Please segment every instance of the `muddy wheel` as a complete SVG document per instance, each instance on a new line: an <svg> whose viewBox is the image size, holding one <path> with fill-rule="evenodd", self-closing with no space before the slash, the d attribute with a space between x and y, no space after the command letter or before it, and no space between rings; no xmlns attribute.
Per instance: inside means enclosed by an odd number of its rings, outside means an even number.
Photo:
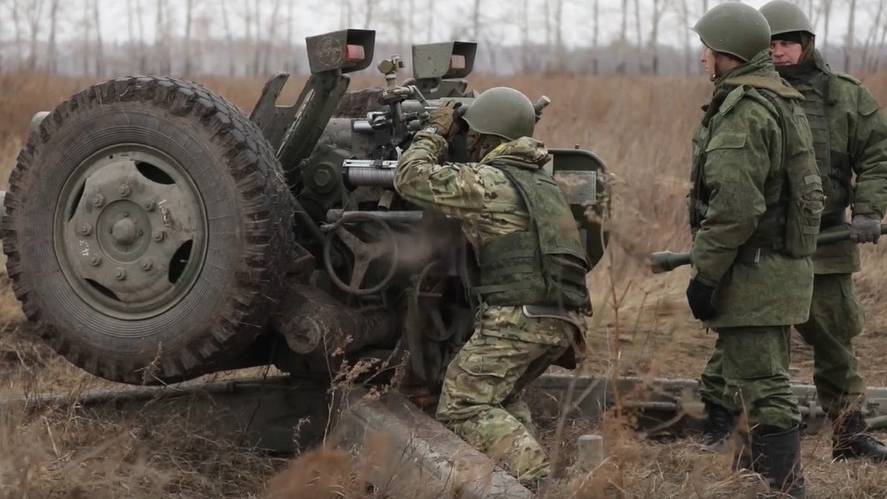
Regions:
<svg viewBox="0 0 887 499"><path fill-rule="evenodd" d="M89 88L60 105L32 133L10 177L3 228L3 244L13 288L27 316L48 343L71 362L106 379L134 383L172 381L198 376L240 352L262 332L274 300L282 289L285 266L292 247L292 200L273 152L257 128L230 104L197 84L167 78L133 77L109 81Z"/></svg>

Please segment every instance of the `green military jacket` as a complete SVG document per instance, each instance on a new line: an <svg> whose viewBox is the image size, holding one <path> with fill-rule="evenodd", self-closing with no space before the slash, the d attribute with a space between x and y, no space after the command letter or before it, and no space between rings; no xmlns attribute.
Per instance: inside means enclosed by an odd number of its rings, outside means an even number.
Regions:
<svg viewBox="0 0 887 499"><path fill-rule="evenodd" d="M732 327L789 325L805 322L808 317L813 285L813 265L810 258L792 258L778 251L765 251L757 257L749 257L747 248L778 242L762 236L762 220L773 220L772 214L788 201L785 173L783 169L784 154L807 156L807 161L814 162L809 128L799 102L803 97L782 81L775 71L767 51L762 51L749 62L735 69L717 81L712 100L693 140L693 191L690 196L691 225L695 234L691 251L695 278L705 284L716 288L714 299L718 314L705 325L715 329ZM783 131L774 102L782 107L787 137L783 137Z"/></svg>
<svg viewBox="0 0 887 499"><path fill-rule="evenodd" d="M827 200L822 227L823 232L845 228L845 209L851 205L853 214L864 214L882 218L887 207L887 120L879 111L878 103L859 81L848 75L832 71L817 50L812 60L802 65L778 68L779 72L807 98L804 104L812 131L817 158L821 171ZM816 274L850 273L860 270L858 245L850 241L820 247L814 258Z"/></svg>
<svg viewBox="0 0 887 499"><path fill-rule="evenodd" d="M400 158L394 181L395 189L403 199L424 208L429 208L460 220L463 233L478 255L490 242L510 234L528 230L532 222L519 192L501 169L489 164L498 160L514 160L544 166L551 158L542 142L528 136L498 146L478 163L442 163L442 158L447 150L447 141L439 135L422 131L417 133L413 142ZM517 339L534 343L561 344L564 338L554 338L544 332L522 331ZM512 337L515 332L503 331L485 331L486 335ZM509 309L511 313L520 314L520 307L502 306L493 308ZM575 221L570 219L575 230Z"/></svg>

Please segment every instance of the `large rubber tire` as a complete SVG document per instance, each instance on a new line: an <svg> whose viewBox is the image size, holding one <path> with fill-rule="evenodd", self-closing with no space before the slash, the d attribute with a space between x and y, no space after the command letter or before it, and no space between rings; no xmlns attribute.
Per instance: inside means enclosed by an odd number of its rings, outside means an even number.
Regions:
<svg viewBox="0 0 887 499"><path fill-rule="evenodd" d="M27 317L49 345L75 365L106 379L136 384L178 381L212 371L253 342L266 326L271 309L283 289L285 269L293 246L293 201L277 158L257 127L228 102L199 85L166 77L126 77L94 85L58 106L30 136L9 179L3 226L3 246L14 291ZM130 317L123 311L110 313L80 288L65 251L58 250L58 228L63 191L90 158L128 143L164 158L177 167L203 205L193 209L203 215L205 233L196 234L205 252L196 258L187 289L177 290L173 301Z"/></svg>

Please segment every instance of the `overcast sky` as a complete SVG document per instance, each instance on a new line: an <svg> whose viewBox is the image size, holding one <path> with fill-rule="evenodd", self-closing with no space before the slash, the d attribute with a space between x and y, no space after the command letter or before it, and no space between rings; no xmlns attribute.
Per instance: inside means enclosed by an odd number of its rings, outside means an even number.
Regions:
<svg viewBox="0 0 887 499"><path fill-rule="evenodd" d="M454 38L470 39L471 26L470 15L476 0L279 0L276 37L284 40L289 33L295 41L307 36L346 27L348 1L351 5L352 27L363 27L367 1L375 2L372 26L377 32L377 39L392 41L398 39L394 27L408 18L409 4L413 5L413 31L404 31L405 42L441 41ZM482 5L481 42L497 42L516 45L520 43L524 0L480 0ZM102 34L106 41L124 42L130 38L128 12L132 5L142 4L144 36L149 43L154 37L154 16L157 0L99 0L102 12ZM592 10L595 0L564 0L563 20L564 41L568 46L590 45L593 34ZM224 31L220 9L222 0L195 0L195 35L223 36ZM64 0L59 32L61 40L82 36L84 19L92 17L85 8L88 0ZM688 27L679 14L680 0L659 0L670 7L662 21L660 41L674 45L680 45ZM622 0L600 0L601 21L600 42L604 45L618 36L621 20ZM856 43L863 43L870 32L876 17L879 0L858 0ZM545 4L554 5L557 0L527 0L530 12L530 39L542 42L545 37ZM828 39L831 44L842 44L845 38L847 23L847 8L845 0L833 0L834 8ZM225 0L235 36L246 35L244 6L257 0ZM14 34L9 6L14 1L24 4L37 4L40 0L0 0L0 36L9 41ZM172 8L171 22L176 33L183 33L186 0L168 0ZM650 34L650 15L654 0L639 0L643 13L641 31L645 44ZM267 32L276 0L258 0L262 13L262 31ZM691 25L701 14L703 0L687 0L691 11ZM630 0L629 39L635 41L634 0ZM767 0L749 0L748 4L759 8ZM47 26L44 22L42 39L46 37ZM809 1L803 0L799 3L806 9ZM820 15L816 25L821 30L822 20ZM719 0L709 0L708 4L715 5Z"/></svg>

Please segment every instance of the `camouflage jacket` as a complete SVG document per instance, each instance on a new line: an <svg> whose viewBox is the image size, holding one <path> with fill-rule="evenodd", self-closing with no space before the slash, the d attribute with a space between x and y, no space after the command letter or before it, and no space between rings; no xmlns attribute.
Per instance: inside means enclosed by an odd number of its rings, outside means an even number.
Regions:
<svg viewBox="0 0 887 499"><path fill-rule="evenodd" d="M812 60L802 65L778 68L781 74L807 97L808 116L815 141L823 144L816 150L822 170L823 184L828 195L827 210L823 220L823 231L843 229L846 208L851 205L853 214L868 214L882 219L887 207L887 120L879 111L878 103L859 81L848 75L832 71L817 50ZM859 249L852 240L820 247L814 258L816 274L847 273L859 271ZM818 111L816 104L821 102L824 113Z"/></svg>
<svg viewBox="0 0 887 499"><path fill-rule="evenodd" d="M489 153L478 163L442 163L442 158L447 150L447 141L442 137L433 133L419 132L411 145L400 158L394 181L395 188L402 198L421 207L431 209L461 221L462 231L477 254L488 243L494 239L514 232L527 230L531 221L520 194L501 170L488 164L497 159L514 159L534 163L542 166L551 159L542 142L527 136L501 145ZM484 335L501 336L537 343L567 345L569 338L523 331L515 338L515 328L504 327L496 330L485 330ZM490 307L485 309L498 309L495 313L502 317L520 315L520 307Z"/></svg>
<svg viewBox="0 0 887 499"><path fill-rule="evenodd" d="M488 164L494 159L512 158L542 165L549 161L549 155L542 142L532 138L525 137L501 145L492 151L479 163L441 163L441 158L447 150L447 143L442 136L419 131L411 147L400 158L395 178L395 189L405 199L424 208L432 208L446 215L460 220L463 232L477 253L491 240L514 232L527 230L530 222L528 213L518 192L501 170Z"/></svg>
<svg viewBox="0 0 887 499"><path fill-rule="evenodd" d="M756 239L761 240L761 221L789 200L784 193L785 174L783 170L784 144L790 153L807 156L807 161L814 162L809 127L798 103L803 97L779 78L769 58L769 51L762 51L748 63L737 68L717 81L712 101L693 140L693 168L694 190L691 194L691 222L696 218L692 251L695 279L716 288L715 299L718 315L705 325L713 328L788 325L804 322L808 318L813 282L813 266L810 258L792 258L778 251L768 251L756 258L749 258L745 251ZM780 105L787 135L783 141L783 131L774 102ZM770 97L763 96L764 88Z"/></svg>

